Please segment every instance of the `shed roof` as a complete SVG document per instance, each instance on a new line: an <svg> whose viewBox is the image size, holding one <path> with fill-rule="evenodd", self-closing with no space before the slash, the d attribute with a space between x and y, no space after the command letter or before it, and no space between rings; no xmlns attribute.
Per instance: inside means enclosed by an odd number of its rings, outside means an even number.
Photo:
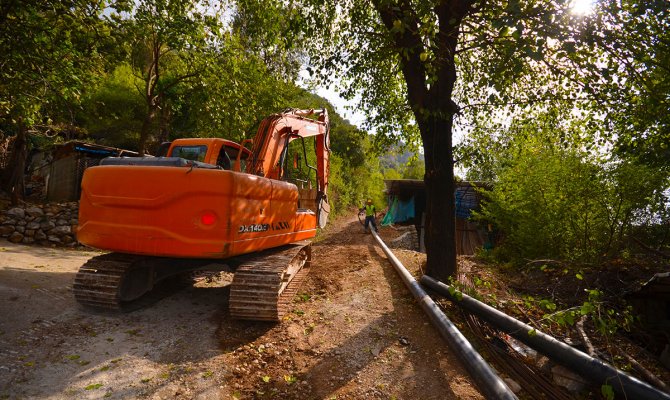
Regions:
<svg viewBox="0 0 670 400"><path fill-rule="evenodd" d="M73 153L85 153L93 157L97 157L101 158L111 156L137 156L138 152L119 148L78 141L70 141L56 147L53 152L55 160L56 159L64 158Z"/></svg>

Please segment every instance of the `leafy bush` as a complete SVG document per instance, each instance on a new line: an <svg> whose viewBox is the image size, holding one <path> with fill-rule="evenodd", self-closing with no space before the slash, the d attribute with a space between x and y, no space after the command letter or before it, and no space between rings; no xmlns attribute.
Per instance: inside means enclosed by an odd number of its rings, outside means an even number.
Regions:
<svg viewBox="0 0 670 400"><path fill-rule="evenodd" d="M497 255L508 262L542 258L551 258L590 263L595 262L606 256L615 254L622 249L626 233L649 212L649 207L657 202L668 182L667 176L656 170L630 162L602 164L590 161L577 151L547 147L537 147L521 151L501 168L493 189L485 192L486 201L478 217L492 222L505 234Z"/></svg>

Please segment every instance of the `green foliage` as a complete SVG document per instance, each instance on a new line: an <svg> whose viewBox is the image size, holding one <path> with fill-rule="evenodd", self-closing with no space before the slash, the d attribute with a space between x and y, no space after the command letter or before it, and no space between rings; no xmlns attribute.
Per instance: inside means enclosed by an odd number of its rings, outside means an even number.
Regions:
<svg viewBox="0 0 670 400"><path fill-rule="evenodd" d="M28 127L51 116L55 117L60 110L72 111L101 65L102 58L96 49L104 44L109 33L109 26L99 17L106 3L83 0L63 1L15 1L4 4L0 16L0 51L3 55L3 62L0 71L0 117L9 119L10 124L16 124L19 117Z"/></svg>
<svg viewBox="0 0 670 400"><path fill-rule="evenodd" d="M298 72L301 66L301 56L304 51L299 44L298 33L291 30L291 20L294 12L286 9L284 4L280 2L260 2L252 0L237 0L234 4L232 26L233 32L239 39L241 43L248 53L252 53L263 61L271 75L281 77L285 80L292 81L298 78ZM287 30L292 33L287 35Z"/></svg>
<svg viewBox="0 0 670 400"><path fill-rule="evenodd" d="M582 22L580 28L587 32L584 36L580 52L595 54L598 59L577 54L570 59L576 73L575 79L588 83L584 88L594 100L587 105L591 112L598 115L604 113L604 122L599 127L603 134L615 144L614 150L621 156L635 158L646 164L659 168L670 169L670 78L670 9L666 1L658 0L642 2L627 0L622 1L608 0L599 3L598 15Z"/></svg>
<svg viewBox="0 0 670 400"><path fill-rule="evenodd" d="M423 180L425 172L425 165L422 154L413 146L401 143L394 145L388 146L380 157L380 161L384 172L384 179L416 179Z"/></svg>
<svg viewBox="0 0 670 400"><path fill-rule="evenodd" d="M364 159L362 164L358 165L346 159L346 155L340 155L334 152L331 158L331 170L330 181L333 192L333 199L336 205L336 214L340 214L347 211L351 207L361 207L367 198L372 199L378 210L386 206L386 199L383 192L385 187L383 180L384 178L377 158L370 158ZM363 140L359 143L365 148L369 148L372 144L367 140Z"/></svg>
<svg viewBox="0 0 670 400"><path fill-rule="evenodd" d="M134 73L131 66L126 63L119 63L112 72L107 74L95 91L85 98L81 110L78 114L78 119L83 128L87 130L93 139L102 144L123 148L137 150L139 135L145 111L144 100L136 89L143 83Z"/></svg>
<svg viewBox="0 0 670 400"><path fill-rule="evenodd" d="M487 200L479 217L492 222L506 235L497 253L502 259L520 262L527 259L550 258L586 262L595 262L607 255L614 255L622 248L624 236L650 205L657 203L668 183L668 175L655 169L628 161L623 161L604 163L590 160L587 155L576 149L567 148L554 139L551 130L518 139L509 144L508 151L495 164L495 172L498 178L492 190L485 193Z"/></svg>
<svg viewBox="0 0 670 400"><path fill-rule="evenodd" d="M603 292L597 289L586 290L588 295L586 300L582 304L578 306L562 310L545 315L544 319L554 322L563 327L572 326L580 319L584 317L590 317L592 320L599 334L605 336L610 336L622 329L629 332L633 325L635 317L631 306L618 306L603 299Z"/></svg>
<svg viewBox="0 0 670 400"><path fill-rule="evenodd" d="M97 383L93 384L90 384L83 388L88 391L91 390L99 389L99 388L103 387L103 384L101 383Z"/></svg>
<svg viewBox="0 0 670 400"><path fill-rule="evenodd" d="M173 97L174 132L173 137L188 136L217 136L239 141L254 135L261 120L268 115L290 107L300 108L304 102L306 108L317 108L323 101L307 103L306 99L311 99L305 91L271 73L261 59L248 52L235 37L226 36L226 54L209 65L207 72L202 74L198 81Z"/></svg>
<svg viewBox="0 0 670 400"><path fill-rule="evenodd" d="M601 393L603 397L607 400L614 400L615 396L614 391L612 386L608 384L605 384L601 386Z"/></svg>

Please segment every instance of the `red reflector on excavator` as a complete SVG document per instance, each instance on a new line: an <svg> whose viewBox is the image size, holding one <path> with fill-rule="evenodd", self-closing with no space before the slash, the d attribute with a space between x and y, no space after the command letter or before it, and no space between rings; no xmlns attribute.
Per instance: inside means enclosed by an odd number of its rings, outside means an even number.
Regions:
<svg viewBox="0 0 670 400"><path fill-rule="evenodd" d="M204 225L211 225L215 223L216 221L216 215L210 212L207 212L201 215L201 223Z"/></svg>

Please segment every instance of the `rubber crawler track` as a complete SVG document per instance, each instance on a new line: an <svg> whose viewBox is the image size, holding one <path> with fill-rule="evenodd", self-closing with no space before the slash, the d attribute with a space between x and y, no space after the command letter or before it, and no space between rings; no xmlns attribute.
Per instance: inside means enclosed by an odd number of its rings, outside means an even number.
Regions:
<svg viewBox="0 0 670 400"><path fill-rule="evenodd" d="M300 286L308 275L311 259L311 244L299 243L287 246L278 252L274 250L270 254L264 252L243 263L237 268L231 286L229 306L231 317L239 319L274 321L280 321L289 309L290 305Z"/></svg>
<svg viewBox="0 0 670 400"><path fill-rule="evenodd" d="M287 312L297 291L308 275L311 259L311 246L309 242L300 242L279 248L242 256L231 259L237 266L231 287L229 306L232 318L269 321L280 321ZM190 279L182 279L190 276L188 271L160 281L154 285L153 289L138 299L131 301L122 301L119 296L120 290L128 273L146 260L151 261L151 257L131 255L120 253L111 253L91 258L78 270L73 286L75 300L85 306L105 310L127 312L137 310L155 302L173 293L178 289L191 283Z"/></svg>
<svg viewBox="0 0 670 400"><path fill-rule="evenodd" d="M73 291L76 301L82 305L93 308L112 311L128 312L143 308L173 293L180 288L189 285L190 281L179 276L158 282L153 289L138 299L131 301L121 301L119 294L124 277L138 262L148 257L119 253L110 253L91 258L80 268L74 280Z"/></svg>

